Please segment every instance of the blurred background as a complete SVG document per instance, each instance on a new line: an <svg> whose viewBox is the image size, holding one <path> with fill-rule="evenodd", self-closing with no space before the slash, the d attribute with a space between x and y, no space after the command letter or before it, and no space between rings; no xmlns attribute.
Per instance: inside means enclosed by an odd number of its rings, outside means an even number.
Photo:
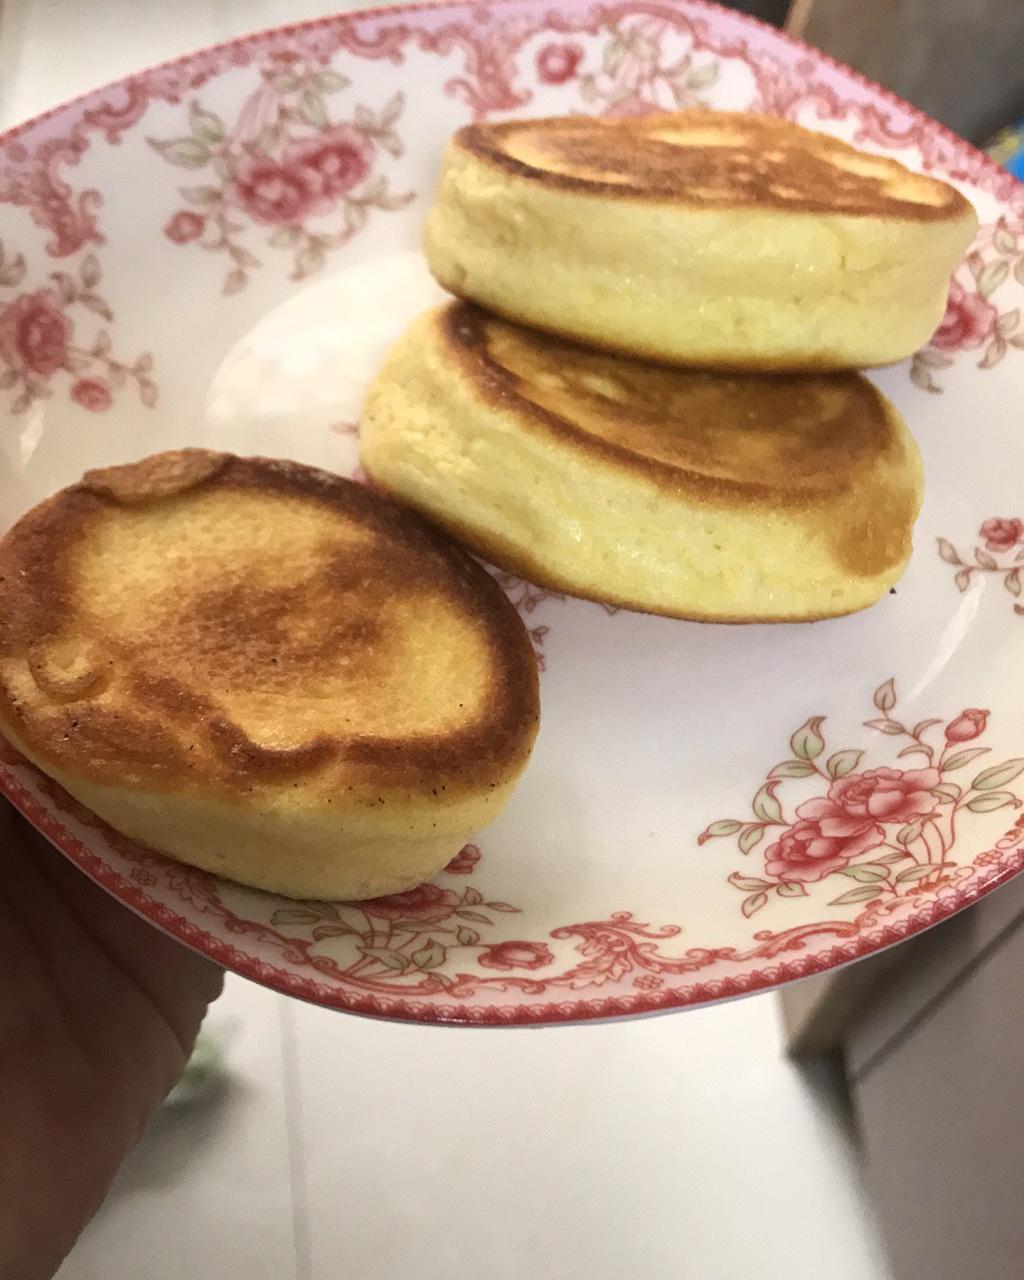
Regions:
<svg viewBox="0 0 1024 1280"><path fill-rule="evenodd" d="M476 1032L376 1024L301 1005L230 977L189 1073L124 1168L108 1202L60 1272L61 1280L242 1280L500 1280L652 1277L679 1280L1019 1280L1024 1252L1024 1124L1020 1119L1024 1042L1019 1020L1024 959L1024 883L1019 882L922 938L837 974L727 1006L615 1026ZM754 0L738 7L788 29L886 85L1011 165L1021 146L1010 126L1024 113L1024 3L1006 0ZM0 0L0 125L6 126L138 67L255 29L324 14L324 0L179 0L176 9L147 0Z"/></svg>
<svg viewBox="0 0 1024 1280"><path fill-rule="evenodd" d="M975 144L984 144L1024 115L1024 4L1019 0L741 0L730 5L799 36L897 93ZM8 123L141 66L258 29L357 7L327 0L180 0L174 10L151 0L0 0L0 110Z"/></svg>

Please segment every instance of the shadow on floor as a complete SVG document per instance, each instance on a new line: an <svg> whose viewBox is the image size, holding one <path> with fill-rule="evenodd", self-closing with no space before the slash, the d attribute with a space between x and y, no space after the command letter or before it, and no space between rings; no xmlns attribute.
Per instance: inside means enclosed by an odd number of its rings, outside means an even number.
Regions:
<svg viewBox="0 0 1024 1280"><path fill-rule="evenodd" d="M245 1081L221 1069L209 1073L201 1089L177 1101L167 1103L158 1111L135 1148L122 1165L104 1206L108 1208L121 1199L140 1194L168 1191L187 1178L193 1167L203 1162L209 1150L216 1148L224 1133L236 1120L249 1091Z"/></svg>

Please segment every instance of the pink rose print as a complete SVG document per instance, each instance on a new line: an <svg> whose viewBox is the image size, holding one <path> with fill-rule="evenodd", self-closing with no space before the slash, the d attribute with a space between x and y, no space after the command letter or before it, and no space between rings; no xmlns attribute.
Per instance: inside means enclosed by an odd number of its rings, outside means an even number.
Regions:
<svg viewBox="0 0 1024 1280"><path fill-rule="evenodd" d="M480 860L481 856L480 848L473 844L467 844L460 851L445 867L445 871L449 874L469 875L473 872Z"/></svg>
<svg viewBox="0 0 1024 1280"><path fill-rule="evenodd" d="M62 309L62 299L55 290L41 290L14 298L0 313L0 356L12 369L45 377L53 374L65 364L73 331L71 323Z"/></svg>
<svg viewBox="0 0 1024 1280"><path fill-rule="evenodd" d="M1018 518L992 517L982 524L979 532L989 550L997 552L1007 551L1024 539L1024 521Z"/></svg>
<svg viewBox="0 0 1024 1280"><path fill-rule="evenodd" d="M242 158L237 165L235 176L227 191L227 198L244 209L253 219L264 224L284 226L301 224L313 211L318 197L317 185L312 175L299 167L287 168L256 152Z"/></svg>
<svg viewBox="0 0 1024 1280"><path fill-rule="evenodd" d="M414 920L435 923L445 920L454 910L462 905L462 899L452 891L427 883L402 892L360 903L361 909L368 915L394 921L403 920Z"/></svg>
<svg viewBox="0 0 1024 1280"><path fill-rule="evenodd" d="M80 379L73 384L70 394L72 399L82 407L92 412L103 412L110 408L112 401L112 392L106 383L93 379Z"/></svg>
<svg viewBox="0 0 1024 1280"><path fill-rule="evenodd" d="M1003 215L994 224L982 225L977 242L950 284L946 309L941 324L928 345L914 354L909 376L916 387L933 394L942 393L941 374L955 363L959 353L974 352L977 370L995 369L1012 351L1024 351L1024 327L1020 308L1002 286L1011 279L1024 282L1024 246L1020 244L1019 230Z"/></svg>
<svg viewBox="0 0 1024 1280"><path fill-rule="evenodd" d="M574 43L552 43L544 46L538 53L536 59L537 74L542 83L553 85L560 85L569 81L576 73L584 53L582 47Z"/></svg>
<svg viewBox="0 0 1024 1280"><path fill-rule="evenodd" d="M191 171L189 184L178 188L180 198L198 208L174 213L163 230L170 240L224 256L227 264L221 291L230 296L247 287L253 271L263 266L262 250L285 251L292 257L291 280L303 280L324 268L330 254L360 232L373 215L406 207L415 193L392 193L388 174L374 169L402 156L405 147L398 128L406 103L401 91L375 106L362 102L349 103L338 117L339 96L351 87L349 77L320 58L296 53L290 56L271 54L259 68L259 82L232 117L224 118L198 101L189 102L181 136L147 140L167 163Z"/></svg>
<svg viewBox="0 0 1024 1280"><path fill-rule="evenodd" d="M884 843L884 832L880 826L847 817L840 812L834 816L819 820L803 817L785 832L779 840L767 849L765 857L766 873L775 879L788 882L814 882L845 868L853 858ZM797 809L798 815L816 801Z"/></svg>
<svg viewBox="0 0 1024 1280"><path fill-rule="evenodd" d="M292 170L301 169L305 171L315 189L332 201L346 194L368 176L373 156L373 146L369 139L355 127L343 124L323 132L317 140L315 146L294 152L287 167Z"/></svg>
<svg viewBox="0 0 1024 1280"><path fill-rule="evenodd" d="M194 212L186 210L178 210L169 220L163 229L166 237L176 244L186 244L201 236L206 226L206 221L204 217Z"/></svg>
<svg viewBox="0 0 1024 1280"><path fill-rule="evenodd" d="M948 743L961 743L971 741L983 734L987 726L989 710L972 709L966 709L947 726L944 733L945 738Z"/></svg>
<svg viewBox="0 0 1024 1280"><path fill-rule="evenodd" d="M533 970L541 968L553 962L554 957L546 944L526 941L508 941L489 946L480 954L479 963L482 967L504 970L518 969Z"/></svg>
<svg viewBox="0 0 1024 1280"><path fill-rule="evenodd" d="M312 215L329 211L338 198L344 195L367 176L373 153L371 143L352 126L341 126L328 132L311 147L296 148L280 163L258 152L246 154L237 164L234 178L226 190L227 199L243 209L255 220L267 225L298 226Z"/></svg>
<svg viewBox="0 0 1024 1280"><path fill-rule="evenodd" d="M954 584L961 593L966 592L979 576L990 575L1001 577L1003 586L1014 602L1013 609L1017 616L1024 616L1024 555L1024 521L1017 517L991 517L982 523L979 530L979 542L963 557L949 538L937 538L938 554L943 561L955 568Z"/></svg>
<svg viewBox="0 0 1024 1280"><path fill-rule="evenodd" d="M851 774L833 782L827 797L808 801L797 808L797 816L820 821L825 835L842 835L846 833L845 823L871 821L904 823L933 812L938 802L931 792L941 781L938 769L903 771L887 767L881 767L858 774Z"/></svg>
<svg viewBox="0 0 1024 1280"><path fill-rule="evenodd" d="M785 900L813 896L808 886L833 877L843 887L827 906L853 906L895 899L930 889L948 879L956 866L954 848L964 822L973 814L1020 807L1024 802L1010 787L1024 772L1024 758L983 766L972 779L956 772L991 752L982 745L960 752L958 744L977 740L988 727L989 711L968 707L949 720L916 715L898 719L896 684L891 678L874 690L873 703L878 716L864 721L862 727L880 736L875 744L889 743L897 761L916 755L924 767L906 770L884 764L864 770L859 767L868 751L862 748L828 750L824 716L811 716L790 735L790 757L773 766L751 800L751 817L724 817L711 822L697 838L699 847L714 839L734 838L739 855L746 857L765 842L764 872L751 874L750 863L737 865L725 879L744 895L740 910L747 919L772 904L782 912ZM788 809L781 794L792 779L796 788L812 785L825 791Z"/></svg>
<svg viewBox="0 0 1024 1280"><path fill-rule="evenodd" d="M998 315L996 308L976 292L967 292L956 279L951 280L946 312L938 330L932 337L930 345L943 351L948 351L979 347L992 335Z"/></svg>
<svg viewBox="0 0 1024 1280"><path fill-rule="evenodd" d="M8 408L13 415L24 414L37 401L52 394L62 384L76 404L97 413L110 407L115 391L134 383L143 404L151 408L157 401L157 387L151 376L154 359L145 352L130 364L115 357L110 331L103 324L113 324L114 313L102 294L102 267L96 254L86 254L69 270L54 270L49 273L49 286L28 292L18 292L28 271L23 253L9 255L0 242L0 392L12 392Z"/></svg>

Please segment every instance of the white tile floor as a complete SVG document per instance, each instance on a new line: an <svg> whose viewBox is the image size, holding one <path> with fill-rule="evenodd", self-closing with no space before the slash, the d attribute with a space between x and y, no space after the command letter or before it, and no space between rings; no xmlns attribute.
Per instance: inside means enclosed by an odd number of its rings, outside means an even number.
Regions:
<svg viewBox="0 0 1024 1280"><path fill-rule="evenodd" d="M284 1000L255 985L233 977L208 1019L207 1032L219 1048L224 1064L208 1091L191 1103L165 1107L124 1166L105 1206L60 1272L60 1280L236 1280L298 1280L292 1216L293 1206L281 1024Z"/></svg>
<svg viewBox="0 0 1024 1280"><path fill-rule="evenodd" d="M289 1002L234 978L208 1024L225 1058L224 1078L207 1099L164 1112L127 1164L108 1203L60 1272L59 1280L165 1280L192 1275L222 1280L471 1280L621 1280L622 1276L710 1280L883 1280L887 1273L859 1181L856 1159L825 1073L803 1073L781 1055L775 999L763 997L697 1012L626 1024L560 1029L500 1031L417 1028L372 1023Z"/></svg>
<svg viewBox="0 0 1024 1280"><path fill-rule="evenodd" d="M459 1031L373 1024L284 1001L241 980L232 980L208 1023L227 1064L222 1082L207 1099L163 1113L125 1167L104 1209L60 1272L60 1280L340 1280L605 1280L804 1280L884 1280L886 1270L858 1180L855 1156L825 1081L806 1078L781 1055L775 1003L770 997L634 1024L534 1031ZM324 0L181 0L174 12L160 0L6 0L0 22L0 125L13 122L132 69L256 27L317 15Z"/></svg>

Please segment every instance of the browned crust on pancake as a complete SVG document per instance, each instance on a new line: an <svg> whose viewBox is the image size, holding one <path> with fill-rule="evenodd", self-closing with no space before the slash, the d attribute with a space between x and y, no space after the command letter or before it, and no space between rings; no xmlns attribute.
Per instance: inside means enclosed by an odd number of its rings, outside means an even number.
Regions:
<svg viewBox="0 0 1024 1280"><path fill-rule="evenodd" d="M135 463L91 470L85 473L79 484L82 488L121 505L136 505L183 493L215 477L229 464L229 455L198 448L191 448L152 455Z"/></svg>
<svg viewBox="0 0 1024 1280"><path fill-rule="evenodd" d="M487 326L506 324L471 302L461 301L448 304L438 314L441 342L451 358L455 360L478 395L493 407L507 412L512 406L519 421L543 434L551 434L580 453L618 467L674 491L684 488L697 498L734 505L772 503L799 506L849 488L856 468L847 465L823 474L822 482L812 487L733 480L677 465L595 435L570 419L539 405L521 390L520 378L493 358L487 342ZM847 371L827 374L748 375L753 383L760 379L779 389L821 377L848 390L851 420L844 425L851 442L856 440L867 457L893 447L892 412L878 389L859 373ZM563 352L568 365L575 356L586 359L590 353L577 343L523 329L522 333ZM632 358L609 353L602 358L628 367L636 364ZM667 376L686 376L682 370L666 368L658 370Z"/></svg>
<svg viewBox="0 0 1024 1280"><path fill-rule="evenodd" d="M695 209L734 209L900 219L915 222L954 221L972 215L972 205L958 190L941 180L915 174L943 192L943 200L934 206L890 195L872 176L849 173L828 162L821 153L867 155L839 140L773 117L697 109L676 113L612 119L573 116L468 125L455 133L455 145L512 175L549 188L635 202L668 202ZM615 182L581 176L531 164L509 154L506 139L531 132L542 136L546 145L567 167L602 168L627 176L627 181ZM745 132L752 139L748 149L675 145L651 136L652 130L676 124L706 128L722 125ZM912 173L893 159L871 155L873 160ZM710 189L714 196L699 194Z"/></svg>
<svg viewBox="0 0 1024 1280"><path fill-rule="evenodd" d="M0 660L23 657L31 664L49 641L75 634L75 569L89 524L114 517L122 505L158 501L199 486L282 494L321 504L328 522L333 514L363 529L383 552L362 566L334 564L331 571L344 576L373 570L376 592L424 589L448 601L480 630L490 655L492 678L477 716L453 732L391 737L353 732L348 737L321 735L293 749L272 750L251 741L189 677L189 670L154 670L146 664L146 653L107 652L97 643L94 664L63 683L35 663L33 678L49 700L44 723L20 703L0 675L0 720L39 759L66 773L113 786L150 785L165 790L197 786L229 796L250 793L262 783L316 779L319 787L360 796L386 790L455 801L464 791L498 786L529 754L540 712L536 663L523 622L491 576L458 546L411 512L355 482L293 462L182 450L93 473L32 509L0 542ZM257 602L272 612L244 618L255 631L243 633L234 617L239 603L222 584L213 582L208 602L228 659L241 644L260 654L259 617L272 618L274 601ZM114 671L119 681L117 705L107 707L92 700ZM372 618L349 620L347 626L372 625ZM325 616L325 628L346 622Z"/></svg>

